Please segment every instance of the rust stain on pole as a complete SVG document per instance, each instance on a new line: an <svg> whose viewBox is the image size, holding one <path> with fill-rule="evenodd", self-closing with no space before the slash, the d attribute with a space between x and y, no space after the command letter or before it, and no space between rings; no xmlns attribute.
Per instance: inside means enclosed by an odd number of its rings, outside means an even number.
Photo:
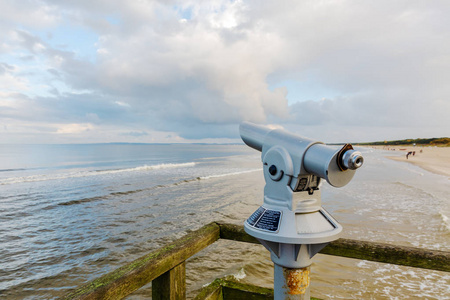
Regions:
<svg viewBox="0 0 450 300"><path fill-rule="evenodd" d="M310 266L304 268L298 269L293 269L283 268L283 273L288 290L288 293L292 295L300 295L304 294L309 286L310 282Z"/></svg>

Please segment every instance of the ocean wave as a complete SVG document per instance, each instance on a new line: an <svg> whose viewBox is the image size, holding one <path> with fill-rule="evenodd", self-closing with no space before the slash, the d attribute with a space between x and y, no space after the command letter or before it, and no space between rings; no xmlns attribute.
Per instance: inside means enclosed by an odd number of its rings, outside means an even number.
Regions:
<svg viewBox="0 0 450 300"><path fill-rule="evenodd" d="M137 167L132 168L118 169L96 170L92 171L84 171L74 172L55 174L41 174L28 176L16 177L12 177L8 178L0 179L0 185L5 185L21 183L42 181L59 180L76 178L89 177L95 176L117 174L121 173L134 172L139 172L164 169L177 168L191 167L195 166L195 162L190 162L186 163L180 163L176 164L172 163L159 164L155 165L145 165Z"/></svg>
<svg viewBox="0 0 450 300"><path fill-rule="evenodd" d="M448 231L450 231L450 218L445 214L442 211L440 212L439 213L442 219L442 221L444 224L444 228Z"/></svg>
<svg viewBox="0 0 450 300"><path fill-rule="evenodd" d="M17 168L15 169L0 169L0 172L9 172L20 171L27 170L23 168Z"/></svg>
<svg viewBox="0 0 450 300"><path fill-rule="evenodd" d="M208 179L224 177L229 176L239 175L247 173L249 173L263 170L260 168L256 169L254 169L242 171L227 173L222 174L218 174L206 176L199 177L199 179L204 180Z"/></svg>
<svg viewBox="0 0 450 300"><path fill-rule="evenodd" d="M111 192L111 193L99 196L90 197L63 202L56 204L59 206L66 206L75 205L93 202L93 201L106 200L112 197L116 197L125 196L142 192L146 192L157 189L166 188L200 180L198 176L197 178L187 179L178 182L174 182L169 184L161 184L142 189L131 190L123 191ZM46 209L51 209L55 207L55 205L51 205Z"/></svg>
<svg viewBox="0 0 450 300"><path fill-rule="evenodd" d="M133 168L122 169L108 170L100 170L96 171L96 172L104 174L113 174L127 172L145 171L152 170L166 169L173 168L191 167L195 166L196 162L190 162L186 163L181 163L175 164L171 163L154 165L145 165Z"/></svg>
<svg viewBox="0 0 450 300"><path fill-rule="evenodd" d="M58 203L58 205L63 206L67 206L79 204L87 203L95 201L107 199L108 195L105 196L99 196L86 198L75 200L68 201L66 202ZM48 209L56 207L53 205L43 209Z"/></svg>
<svg viewBox="0 0 450 300"><path fill-rule="evenodd" d="M245 272L244 268L242 268L236 273L231 275L237 280L241 280L245 278L247 276Z"/></svg>
<svg viewBox="0 0 450 300"><path fill-rule="evenodd" d="M174 182L167 184L161 184L142 189L123 191L112 192L108 194L99 196L85 198L81 199L77 199L57 204L57 205L62 206L67 206L80 204L87 203L100 200L106 200L111 197L129 195L137 193L150 191L156 189L164 188L168 188L172 186L176 186L189 183L196 182L202 180L207 180L212 178L216 178L220 177L238 175L258 171L262 169L253 169L251 170L221 174L213 175L202 177L198 177L186 179L180 181ZM55 205L52 205L47 208L50 209L56 207Z"/></svg>

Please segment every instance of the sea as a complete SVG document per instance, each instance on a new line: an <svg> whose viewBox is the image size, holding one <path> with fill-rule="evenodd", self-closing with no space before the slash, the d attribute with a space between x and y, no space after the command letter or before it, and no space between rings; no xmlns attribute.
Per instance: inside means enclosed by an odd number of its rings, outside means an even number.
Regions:
<svg viewBox="0 0 450 300"><path fill-rule="evenodd" d="M0 299L55 299L80 286L213 221L243 225L244 221L262 204L264 183L260 153L242 144L70 144L66 145L0 145ZM344 226L342 237L354 239L430 249L450 251L450 186L448 176L434 174L408 163L390 160L386 156L404 155L404 153L368 148L358 148L366 160L349 185L337 189L324 182L322 186L322 205ZM311 267L311 295L323 299L450 299L450 273L317 254ZM218 277L233 276L235 280L267 287L273 287L273 267L268 251L259 245L220 240L187 261L187 278L188 298L193 298L198 290ZM126 299L147 299L151 297L151 283L131 295Z"/></svg>

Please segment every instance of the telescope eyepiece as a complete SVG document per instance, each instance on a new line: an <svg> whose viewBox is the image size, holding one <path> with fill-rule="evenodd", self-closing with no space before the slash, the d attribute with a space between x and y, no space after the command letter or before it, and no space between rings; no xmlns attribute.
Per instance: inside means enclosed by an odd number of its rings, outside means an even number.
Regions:
<svg viewBox="0 0 450 300"><path fill-rule="evenodd" d="M348 150L343 154L342 159L342 163L346 168L351 170L355 170L359 168L363 165L364 159L362 155L359 151L352 150Z"/></svg>

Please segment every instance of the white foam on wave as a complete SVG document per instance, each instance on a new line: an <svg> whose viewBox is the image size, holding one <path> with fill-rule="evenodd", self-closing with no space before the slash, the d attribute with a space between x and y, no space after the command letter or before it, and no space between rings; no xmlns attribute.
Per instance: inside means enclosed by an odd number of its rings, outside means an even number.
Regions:
<svg viewBox="0 0 450 300"><path fill-rule="evenodd" d="M202 180L204 180L208 179L224 177L229 176L239 175L254 172L263 170L260 168L256 169L254 169L243 171L233 172L221 174L217 174L213 175L198 177Z"/></svg>
<svg viewBox="0 0 450 300"><path fill-rule="evenodd" d="M189 162L187 163L181 163L175 164L171 163L152 165L145 165L133 168L117 169L86 171L73 172L56 174L42 174L27 176L19 177L15 177L0 179L0 185L4 185L20 183L31 182L45 181L54 180L59 180L73 178L78 178L96 176L115 174L121 173L134 172L139 172L155 170L175 168L191 167L195 166L195 162Z"/></svg>
<svg viewBox="0 0 450 300"><path fill-rule="evenodd" d="M113 174L126 172L145 171L151 170L166 169L172 168L189 167L195 166L195 162L187 162L189 163L184 163L174 164L170 163L166 164L150 165L145 165L133 168L122 169L112 170L104 170L96 171L96 172L104 174Z"/></svg>
<svg viewBox="0 0 450 300"><path fill-rule="evenodd" d="M244 268L242 268L235 274L233 274L233 277L237 280L241 280L245 278L247 276L245 272Z"/></svg>
<svg viewBox="0 0 450 300"><path fill-rule="evenodd" d="M440 211L439 213L441 217L444 224L444 226L446 229L446 230L450 231L450 218L445 214L443 213L445 212Z"/></svg>

